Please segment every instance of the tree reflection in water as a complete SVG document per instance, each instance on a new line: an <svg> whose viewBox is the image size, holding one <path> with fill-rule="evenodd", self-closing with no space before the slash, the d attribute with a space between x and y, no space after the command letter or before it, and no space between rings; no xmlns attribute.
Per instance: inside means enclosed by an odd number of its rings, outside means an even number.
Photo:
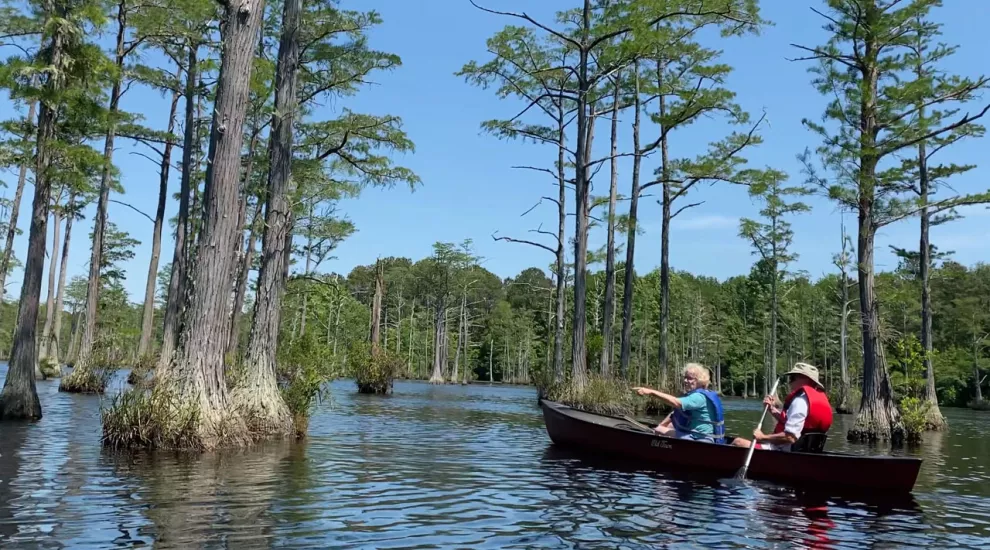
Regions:
<svg viewBox="0 0 990 550"><path fill-rule="evenodd" d="M140 535L155 540L155 548L272 548L275 520L271 509L283 483L282 463L293 454L293 442L279 442L260 445L246 450L211 453L192 456L178 456L164 453L128 459L122 455L119 474L132 478L141 488L141 498L146 501L146 515L151 524L139 529Z"/></svg>

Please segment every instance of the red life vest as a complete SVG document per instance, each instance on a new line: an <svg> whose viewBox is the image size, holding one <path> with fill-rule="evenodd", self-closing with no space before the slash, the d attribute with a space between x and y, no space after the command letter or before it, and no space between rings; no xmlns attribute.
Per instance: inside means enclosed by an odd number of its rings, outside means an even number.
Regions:
<svg viewBox="0 0 990 550"><path fill-rule="evenodd" d="M833 413L826 394L815 386L811 384L805 384L789 394L784 403L781 417L772 433L783 433L786 423L786 411L794 399L803 392L809 401L809 410L802 428L802 432L827 432L831 426L833 419Z"/></svg>

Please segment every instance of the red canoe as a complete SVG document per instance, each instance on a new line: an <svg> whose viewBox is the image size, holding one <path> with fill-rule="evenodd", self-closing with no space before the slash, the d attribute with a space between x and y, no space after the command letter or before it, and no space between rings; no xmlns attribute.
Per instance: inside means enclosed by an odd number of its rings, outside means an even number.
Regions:
<svg viewBox="0 0 990 550"><path fill-rule="evenodd" d="M732 477L745 461L748 449L673 438L647 433L624 419L580 411L555 402L540 400L548 435L556 445L636 460L656 467L688 469L707 472L723 477ZM864 456L830 452L816 453L782 452L756 449L746 477L829 490L843 488L854 490L880 490L895 493L910 493L917 479L922 460L910 457Z"/></svg>

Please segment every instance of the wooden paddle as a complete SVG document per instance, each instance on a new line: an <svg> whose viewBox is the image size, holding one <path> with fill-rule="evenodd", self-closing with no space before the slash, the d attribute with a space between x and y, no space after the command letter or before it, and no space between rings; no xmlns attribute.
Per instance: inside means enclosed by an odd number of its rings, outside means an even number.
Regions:
<svg viewBox="0 0 990 550"><path fill-rule="evenodd" d="M751 441L744 464L736 475L736 479L740 480L745 478L747 472L757 443L754 437ZM761 429L766 416L769 410L770 406L766 405L761 416L757 429ZM775 382L770 392L770 396L776 396L777 389L780 379L778 378Z"/></svg>
<svg viewBox="0 0 990 550"><path fill-rule="evenodd" d="M626 415L623 415L622 418L626 421L635 426L645 431L655 434L655 430L652 429Z"/></svg>

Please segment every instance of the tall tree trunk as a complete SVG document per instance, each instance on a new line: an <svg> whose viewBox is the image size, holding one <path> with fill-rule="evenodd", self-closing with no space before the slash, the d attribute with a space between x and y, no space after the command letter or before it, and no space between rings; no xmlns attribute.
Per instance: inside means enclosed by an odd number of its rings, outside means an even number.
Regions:
<svg viewBox="0 0 990 550"><path fill-rule="evenodd" d="M382 340L382 347L387 350L388 346L389 328L389 320L388 315L389 311L387 301L384 301L382 309L383 310L382 317L383 317L381 330L382 334L381 338Z"/></svg>
<svg viewBox="0 0 990 550"><path fill-rule="evenodd" d="M309 221L307 229L307 241L305 259L305 269L304 274L308 276L312 269L312 248L313 244L312 222L314 214L314 206L312 201L309 206ZM309 293L304 288L302 299L300 318L300 335L304 335L306 330L306 326L308 310L308 297ZM291 248L287 242L287 254ZM288 260L285 267L288 268Z"/></svg>
<svg viewBox="0 0 990 550"><path fill-rule="evenodd" d="M586 309L587 301L586 279L588 227L590 189L587 173L591 147L589 143L594 123L593 116L589 122L589 105L588 96L590 85L588 76L589 52L583 46L579 51L577 110L577 141L575 155L575 203L574 270L574 296L572 338L572 383L578 391L583 390L587 379L586 333L587 329ZM582 14L581 45L588 44L591 25L591 0L585 0Z"/></svg>
<svg viewBox="0 0 990 550"><path fill-rule="evenodd" d="M773 277L771 281L771 326L769 352L769 377L766 384L772 387L773 383L777 378L777 348L778 344L777 337L778 331L779 309L778 284L779 275L778 254L775 239L772 248L773 260L771 264L773 268ZM776 216L772 222L774 235L778 234Z"/></svg>
<svg viewBox="0 0 990 550"><path fill-rule="evenodd" d="M278 389L275 374L282 301L287 281L287 244L291 242L293 220L290 201L295 193L295 184L291 176L293 145L293 126L298 108L296 98L299 64L299 26L303 0L287 0L284 4L275 85L275 103L269 149L268 192L262 248L262 261L259 273L257 296L242 380L234 387L231 401L247 422L251 432L259 436L285 436L292 433L292 417ZM232 190L236 191L239 162L232 164L240 155L239 138L237 149L230 149ZM255 38L262 13L252 14L256 26L243 29L245 45ZM249 75L252 56L250 52L242 59L238 58L238 68L242 62ZM239 246L237 235L243 235L241 226L234 230L232 246ZM224 343L229 342L229 325L224 332ZM258 11L263 10L263 1L256 0ZM237 136L243 135L239 127Z"/></svg>
<svg viewBox="0 0 990 550"><path fill-rule="evenodd" d="M922 141L918 147L918 162L920 199L923 205L920 215L920 233L919 256L921 287L921 330L920 339L924 354L923 359L926 380L924 392L924 398L928 405L925 415L926 428L935 431L941 431L948 425L939 408L932 359L933 354L932 331L932 309L930 284L931 252L929 237L930 216L928 208L928 199L930 192L930 183L927 162L926 142ZM919 117L924 118L924 107L919 108ZM921 72L919 67L919 77Z"/></svg>
<svg viewBox="0 0 990 550"><path fill-rule="evenodd" d="M61 223L63 216L57 208L52 214L54 224L53 231L53 246L48 275L48 291L46 305L46 317L39 348L39 361L35 368L36 379L43 380L47 378L41 364L47 357L50 346L50 341L52 334L52 326L54 321L57 272L61 242Z"/></svg>
<svg viewBox="0 0 990 550"><path fill-rule="evenodd" d="M634 156L633 160L629 215L627 234L625 270L624 275L622 329L620 348L620 373L624 377L628 370L631 357L632 324L633 318L633 302L635 283L634 261L636 236L638 217L638 204L640 192L640 172L642 157L640 146L641 108L639 77L639 66L637 61L633 67L635 80L634 99L633 146Z"/></svg>
<svg viewBox="0 0 990 550"><path fill-rule="evenodd" d="M67 273L71 232L75 216L76 198L73 194L69 200L66 218L65 232L62 250L61 265L59 271L58 289L55 306L53 336L50 342L48 356L55 364L59 364L61 335L64 295Z"/></svg>
<svg viewBox="0 0 990 550"><path fill-rule="evenodd" d="M168 293L163 325L163 341L155 378L167 378L178 342L182 318L186 303L188 274L187 270L190 222L189 218L190 208L191 178L196 138L196 119L198 64L198 44L188 45L185 90L184 94L185 102L182 164L175 240Z"/></svg>
<svg viewBox="0 0 990 550"><path fill-rule="evenodd" d="M74 311L72 314L72 333L68 354L66 358L66 363L70 365L74 364L75 359L78 353L78 348L81 332L81 328L83 319L83 315L82 311Z"/></svg>
<svg viewBox="0 0 990 550"><path fill-rule="evenodd" d="M865 75L860 103L860 128L858 220L858 241L857 245L859 293L862 321L863 370L862 397L859 412L852 428L847 434L849 440L903 440L904 431L899 412L893 400L893 393L880 336L879 306L875 296L874 251L876 227L874 211L876 170L878 163L876 137L877 131L878 61L879 49L873 36L867 36L864 40L864 58L869 69Z"/></svg>
<svg viewBox="0 0 990 550"><path fill-rule="evenodd" d="M334 325L333 354L335 358L337 355L340 327L340 315L342 307L343 297L338 294L336 304L336 308Z"/></svg>
<svg viewBox="0 0 990 550"><path fill-rule="evenodd" d="M403 299L402 294L403 290L400 285L397 301L398 300L397 308L395 333L396 345L395 351L396 357L401 357L401 349L402 333L401 328Z"/></svg>
<svg viewBox="0 0 990 550"><path fill-rule="evenodd" d="M449 364L449 310L444 309L443 319L442 344L440 351L442 356L441 363L442 372L446 374Z"/></svg>
<svg viewBox="0 0 990 550"><path fill-rule="evenodd" d="M566 255L565 251L566 235L565 227L566 219L566 204L567 184L565 172L566 152L566 135L564 129L565 122L563 108L558 107L558 158L557 162L558 196L557 204L558 210L558 218L556 260L554 349L553 364L554 381L558 383L562 382L564 377L564 360L563 351L565 336L566 292ZM559 97L559 105L563 105L563 98Z"/></svg>
<svg viewBox="0 0 990 550"><path fill-rule="evenodd" d="M434 313L434 338L433 369L429 381L432 384L441 384L444 382L443 369L443 357L442 350L444 343L443 333L446 329L445 324L445 304L443 300L439 300Z"/></svg>
<svg viewBox="0 0 990 550"><path fill-rule="evenodd" d="M716 391L718 394L722 394L722 387L721 364L721 358L720 339L716 339L716 349L715 372L715 379Z"/></svg>
<svg viewBox="0 0 990 550"><path fill-rule="evenodd" d="M86 316L82 334L79 353L72 372L61 380L59 391L93 393L102 393L106 387L102 376L93 375L91 362L96 336L96 325L101 283L101 271L111 179L111 173L116 127L115 121L119 110L119 103L122 92L122 80L124 71L127 0L119 0L117 7L117 29L115 62L118 72L111 90L108 112L109 122L105 139L99 198L95 216L86 303Z"/></svg>
<svg viewBox="0 0 990 550"><path fill-rule="evenodd" d="M841 307L840 334L840 394L836 409L839 413L847 414L853 412L849 403L851 391L851 382L848 364L848 324L850 299L849 294L850 283L846 268L845 258L846 240L845 230L843 225L842 234L842 259L840 265L840 294L842 302Z"/></svg>
<svg viewBox="0 0 990 550"><path fill-rule="evenodd" d="M668 150L668 141L666 131L661 124L661 162L662 194L661 249L660 288L661 309L660 314L659 347L660 387L664 389L668 389L668 374L670 298L670 277L669 252L671 209L671 189ZM659 111L661 119L666 115L666 107L665 96L661 93L659 100ZM658 68L658 85L662 85L662 68Z"/></svg>
<svg viewBox="0 0 990 550"><path fill-rule="evenodd" d="M973 368L974 374L975 396L974 403L978 405L983 403L982 387L982 381L980 376L979 361L979 354L980 340L977 336L976 325L974 321L973 348Z"/></svg>
<svg viewBox="0 0 990 550"><path fill-rule="evenodd" d="M19 170L17 184L7 228L5 244L0 261L0 303L3 303L7 275L9 274L10 262L13 251L13 244L16 234L21 202L29 168L29 160L25 159L20 165ZM28 113L26 118L27 126L34 126L37 108L37 101L32 99L29 103Z"/></svg>
<svg viewBox="0 0 990 550"><path fill-rule="evenodd" d="M455 384L458 380L459 370L459 364L461 355L461 351L464 339L463 337L464 329L464 319L466 303L466 292L462 294L462 298L458 316L458 331L456 348L455 353L455 359L451 379Z"/></svg>
<svg viewBox="0 0 990 550"><path fill-rule="evenodd" d="M372 306L370 341L373 355L380 351L381 333L382 300L384 291L384 283L383 268L380 260L376 262L375 279L375 289Z"/></svg>
<svg viewBox="0 0 990 550"><path fill-rule="evenodd" d="M464 345L463 343L464 357L463 382L466 383L469 381L470 363L470 329L469 312L467 308L465 307L463 315L463 331Z"/></svg>
<svg viewBox="0 0 990 550"><path fill-rule="evenodd" d="M168 197L168 184L173 144L170 139L164 146L160 168L159 193L153 232L151 258L149 263L142 317L142 330L138 350L138 358L147 357L151 350L151 343L154 333L154 313L155 295L159 263L161 252L161 236L165 218L165 209ZM172 96L167 133L171 136L174 130L179 96L179 92L173 92Z"/></svg>
<svg viewBox="0 0 990 550"><path fill-rule="evenodd" d="M414 374L413 363L413 355L415 344L415 310L416 302L413 301L410 314L410 331L408 348L407 371L412 375Z"/></svg>
<svg viewBox="0 0 990 550"><path fill-rule="evenodd" d="M256 236L255 228L262 205L261 194L257 198L252 216L248 218L247 207L252 194L250 193L257 147L259 143L261 131L259 120L262 116L255 111L251 116L252 125L244 172L242 181L238 223L243 229L249 222L248 233L247 244L238 255L237 276L234 281L230 333L227 346L227 354L231 357L235 357L239 345L240 325L247 285L247 280L252 266ZM263 54L264 42L264 33L259 33L259 55Z"/></svg>
<svg viewBox="0 0 990 550"><path fill-rule="evenodd" d="M880 318L875 294L874 259L874 230L871 220L861 220L858 248L859 293L863 323L862 327L863 347L863 369L862 398L859 411L854 425L848 434L849 439L872 441L889 439L900 440L903 436L903 428L898 411L893 400L893 393L879 331Z"/></svg>
<svg viewBox="0 0 990 550"><path fill-rule="evenodd" d="M618 173L617 143L618 137L618 122L620 91L619 81L621 77L621 71L616 77L614 86L610 142L611 143L609 208L607 237L605 299L602 332L603 340L600 362L600 371L603 376L610 376L610 366L613 356L613 346L614 340L612 334L615 306L615 223L617 195Z"/></svg>
<svg viewBox="0 0 990 550"><path fill-rule="evenodd" d="M262 201L259 197L252 216L247 244L241 260L241 264L236 287L232 312L231 329L229 338L228 349L229 354L235 353L239 345L240 335L240 324L243 317L243 308L247 290L249 275L253 265L257 242L257 226L262 210Z"/></svg>
<svg viewBox="0 0 990 550"><path fill-rule="evenodd" d="M37 361L36 334L44 264L51 190L51 183L49 170L52 159L51 141L55 138L56 130L57 108L42 100L39 114L35 161L35 176L32 215L28 239L28 252L24 266L24 275L8 370L3 389L0 393L0 420L17 419L41 419L42 410L35 383L35 365ZM44 88L47 93L43 97L55 97L61 90L65 59L64 53L65 31L56 25L45 55L47 65L56 69L48 74Z"/></svg>
<svg viewBox="0 0 990 550"><path fill-rule="evenodd" d="M178 404L198 404L198 415L192 428L192 445L203 448L213 448L220 445L238 445L246 442L244 418L232 412L225 377L225 354L230 318L227 314L234 276L239 229L234 213L238 207L241 151L255 43L264 11L264 0L247 0L239 4L225 4L226 20L220 69L213 114L204 200L204 223L199 235L195 262L191 267L192 290L171 372L176 384ZM274 371L259 374L271 380L266 391L256 386L251 395L255 402L278 403L281 398L274 386ZM247 367L241 385L251 385L259 369ZM274 352L275 340L265 342ZM279 166L277 159L273 159L272 166Z"/></svg>

